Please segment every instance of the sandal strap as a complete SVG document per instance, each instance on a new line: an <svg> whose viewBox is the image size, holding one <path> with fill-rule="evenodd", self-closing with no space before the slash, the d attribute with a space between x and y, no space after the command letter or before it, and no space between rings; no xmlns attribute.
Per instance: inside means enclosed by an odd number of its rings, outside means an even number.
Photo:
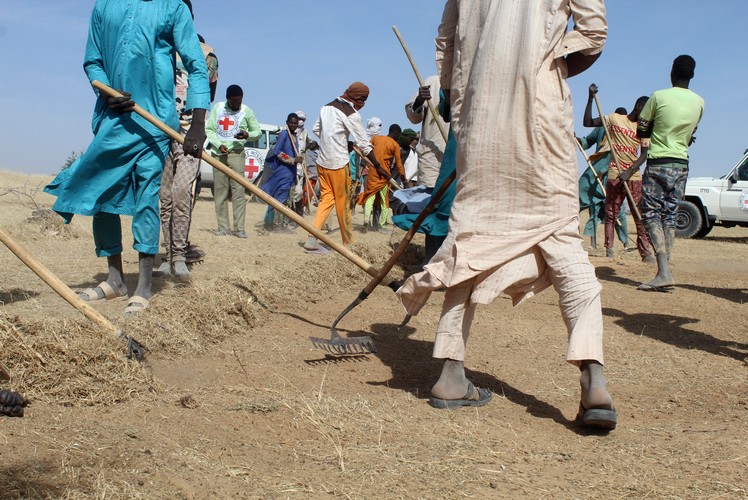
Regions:
<svg viewBox="0 0 748 500"><path fill-rule="evenodd" d="M118 294L111 286L107 281L103 281L97 286L102 290L104 294L105 299L109 300L118 296Z"/></svg>
<svg viewBox="0 0 748 500"><path fill-rule="evenodd" d="M83 294L87 294L85 295L90 298L87 299L83 299L84 301L89 302L99 300L99 297L94 288L88 288L84 290L78 295Z"/></svg>
<svg viewBox="0 0 748 500"><path fill-rule="evenodd" d="M128 302L128 306L135 304L136 304L140 305L144 307L148 305L149 304L149 300L139 296L135 295L133 295L129 300Z"/></svg>

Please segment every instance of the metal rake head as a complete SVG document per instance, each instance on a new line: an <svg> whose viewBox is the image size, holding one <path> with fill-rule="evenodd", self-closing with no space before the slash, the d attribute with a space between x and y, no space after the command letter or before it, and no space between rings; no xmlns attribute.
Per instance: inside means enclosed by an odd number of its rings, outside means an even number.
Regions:
<svg viewBox="0 0 748 500"><path fill-rule="evenodd" d="M315 347L334 355L356 355L373 353L377 352L374 342L370 336L366 336L354 337L345 339L335 335L329 339L323 338L309 337Z"/></svg>
<svg viewBox="0 0 748 500"><path fill-rule="evenodd" d="M145 356L146 349L145 346L133 338L125 334L124 331L120 331L119 336L126 344L126 355L127 359L134 359L138 361L142 361Z"/></svg>

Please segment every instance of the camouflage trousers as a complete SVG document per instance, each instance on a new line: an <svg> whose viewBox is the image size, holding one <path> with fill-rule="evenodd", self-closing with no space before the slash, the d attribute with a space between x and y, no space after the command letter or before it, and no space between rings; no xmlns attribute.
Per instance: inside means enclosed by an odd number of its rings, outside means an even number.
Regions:
<svg viewBox="0 0 748 500"><path fill-rule="evenodd" d="M160 199L160 216L163 239L162 244L166 250L167 258L174 261L185 261L187 249L189 245L188 239L194 201L193 185L199 171L200 159L184 154L182 145L176 141L172 141L171 149L165 163L159 195Z"/></svg>
<svg viewBox="0 0 748 500"><path fill-rule="evenodd" d="M679 201L683 198L688 172L688 166L676 162L656 165L648 165L643 175L642 186L642 196L639 207L643 222L656 254L659 255L667 253L669 257L672 250Z"/></svg>
<svg viewBox="0 0 748 500"><path fill-rule="evenodd" d="M642 186L642 196L639 206L643 221L646 227L652 224L659 224L664 228L674 228L679 201L683 198L688 172L688 167L682 164L670 163L659 165L648 165L643 175Z"/></svg>

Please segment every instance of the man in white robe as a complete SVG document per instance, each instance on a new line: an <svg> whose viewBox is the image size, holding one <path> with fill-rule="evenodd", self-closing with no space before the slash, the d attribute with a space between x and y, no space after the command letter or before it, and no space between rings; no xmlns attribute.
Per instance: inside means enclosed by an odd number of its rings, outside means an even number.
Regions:
<svg viewBox="0 0 748 500"><path fill-rule="evenodd" d="M465 346L476 305L490 303L503 292L511 296L515 305L552 284L559 294L561 311L569 336L567 360L580 368L582 385L579 421L586 426L613 429L617 418L603 375L601 288L579 235L577 176L571 96L565 78L583 72L600 56L607 34L604 0L447 0L436 43L440 82L451 105L453 128L458 142L457 191L452 209L448 237L424 271L408 278L398 293L408 313L416 315L435 289L447 288L433 356L444 360L442 374L432 389L431 405L442 409L484 405L492 398L489 390L476 388L464 375ZM573 28L567 32L568 19L573 18Z"/></svg>

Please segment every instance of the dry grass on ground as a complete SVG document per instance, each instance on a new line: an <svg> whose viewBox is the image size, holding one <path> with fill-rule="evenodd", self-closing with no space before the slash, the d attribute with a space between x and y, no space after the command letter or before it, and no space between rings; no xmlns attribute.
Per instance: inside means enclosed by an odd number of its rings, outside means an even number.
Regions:
<svg viewBox="0 0 748 500"><path fill-rule="evenodd" d="M748 426L748 231L716 228L705 240L678 240L673 265L679 285L672 294L638 292L633 285L652 276L654 269L619 248L614 259L591 255L603 287L607 374L620 418L620 427L608 436L585 432L573 424L579 394L577 373L563 359L566 341L556 296L550 289L515 310L505 298L478 310L471 336L467 363L471 380L494 391L494 399L486 408L446 412L431 409L424 401L440 367L429 357L442 299L438 292L408 327L398 328L403 312L391 290L382 287L340 323L344 335L371 335L379 349L378 355L332 358L313 348L307 337L327 337L332 322L366 284L370 277L339 255L306 255L299 248L306 234L269 234L259 228L264 205L248 205L249 240L215 237L212 198L198 201L191 238L209 253L187 282L154 277L155 298L140 319L123 320L121 302L95 306L150 350L143 364L125 360L121 341L82 318L9 252L0 249L0 360L12 377L0 383L33 399L23 419L2 419L0 430L0 496L45 498L314 498L325 496L376 498L530 498L746 498L748 480L745 430ZM2 227L76 291L94 285L106 276L103 264L93 256L89 218L76 218L69 227L45 212L52 200L38 189L46 180L3 171L0 175L0 218ZM378 268L402 234L358 234L354 251ZM124 255L127 286L134 290L138 255L128 248ZM416 245L403 261L416 262L420 248Z"/></svg>

